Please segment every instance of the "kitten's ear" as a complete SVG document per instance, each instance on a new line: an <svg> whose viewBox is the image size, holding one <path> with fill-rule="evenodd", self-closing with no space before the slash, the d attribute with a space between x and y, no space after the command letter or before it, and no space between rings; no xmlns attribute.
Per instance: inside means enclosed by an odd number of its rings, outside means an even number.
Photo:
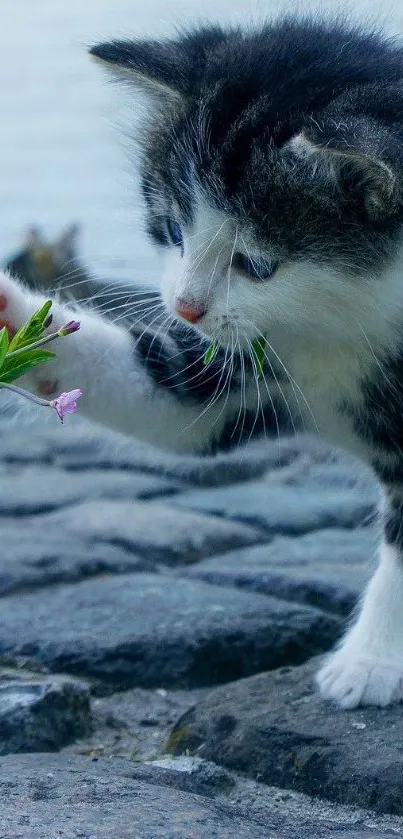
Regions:
<svg viewBox="0 0 403 839"><path fill-rule="evenodd" d="M176 99L181 98L184 92L183 76L184 72L184 57L178 43L167 41L161 42L149 40L150 41L115 41L103 43L93 46L90 50L90 55L104 64L114 75L118 79L129 83L159 100Z"/></svg>
<svg viewBox="0 0 403 839"><path fill-rule="evenodd" d="M196 27L192 30L185 31L175 39L114 41L93 46L90 51L90 55L101 62L119 79L125 80L141 90L145 91L160 103L190 97L198 91L202 83L206 66L211 55L228 37L228 33L218 25Z"/></svg>
<svg viewBox="0 0 403 839"><path fill-rule="evenodd" d="M399 196L398 183L397 178L389 164L381 159L354 148L338 148L332 145L320 145L308 139L304 133L300 133L290 141L289 146L300 157L309 157L330 176L336 179L339 185L346 190L360 195L369 218L376 220L391 215L397 207Z"/></svg>

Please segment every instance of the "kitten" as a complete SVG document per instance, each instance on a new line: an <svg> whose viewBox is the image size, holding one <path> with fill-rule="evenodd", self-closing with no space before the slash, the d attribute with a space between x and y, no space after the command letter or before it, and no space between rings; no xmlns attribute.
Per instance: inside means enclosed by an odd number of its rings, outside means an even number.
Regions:
<svg viewBox="0 0 403 839"><path fill-rule="evenodd" d="M148 97L148 112L142 138L142 181L148 232L166 257L160 292L170 320L165 332L135 325L125 328L82 310L82 329L75 339L62 342L55 361L50 362L55 389L83 388L86 415L135 436L179 452L211 452L228 448L256 433L277 434L279 430L302 429L313 430L371 463L385 488L384 539L379 566L369 586L360 611L338 650L330 656L317 677L321 693L347 709L362 704L386 705L403 699L403 142L403 51L401 43L344 23L286 17L255 30L200 28L167 41L117 41L93 47L91 54ZM39 299L5 276L1 282L4 321L17 327L38 304ZM260 377L251 343L261 337L267 342L264 375ZM56 302L53 319L58 325L70 318L67 309ZM215 341L220 348L207 365L204 352Z"/></svg>

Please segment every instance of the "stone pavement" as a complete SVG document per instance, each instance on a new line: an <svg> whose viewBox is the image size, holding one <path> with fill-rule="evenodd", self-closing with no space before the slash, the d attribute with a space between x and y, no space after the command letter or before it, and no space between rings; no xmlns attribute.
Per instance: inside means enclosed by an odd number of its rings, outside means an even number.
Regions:
<svg viewBox="0 0 403 839"><path fill-rule="evenodd" d="M28 430L1 420L0 556L0 838L5 839L206 839L238 836L253 839L320 839L332 835L346 839L389 839L403 832L403 708L341 712L320 700L311 686L318 657L337 640L371 570L378 533L376 517L377 488L363 467L307 438L284 439L282 443L256 444L227 456L203 461L158 453L140 444L91 428L75 417L63 428L33 424Z"/></svg>

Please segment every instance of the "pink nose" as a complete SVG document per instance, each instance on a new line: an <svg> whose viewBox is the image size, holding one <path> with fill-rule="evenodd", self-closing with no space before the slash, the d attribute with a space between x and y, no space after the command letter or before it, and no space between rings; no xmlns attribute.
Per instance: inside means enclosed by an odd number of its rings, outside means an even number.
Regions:
<svg viewBox="0 0 403 839"><path fill-rule="evenodd" d="M185 301L179 299L175 304L175 310L178 315L182 318L193 324L198 322L202 318L205 313L205 310L202 306L195 303L189 304Z"/></svg>

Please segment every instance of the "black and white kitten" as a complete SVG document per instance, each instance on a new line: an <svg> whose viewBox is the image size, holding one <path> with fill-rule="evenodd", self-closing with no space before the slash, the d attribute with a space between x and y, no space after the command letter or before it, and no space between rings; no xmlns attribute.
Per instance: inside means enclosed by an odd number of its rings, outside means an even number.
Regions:
<svg viewBox="0 0 403 839"><path fill-rule="evenodd" d="M371 463L386 489L384 541L378 568L367 590L359 616L342 643L318 674L321 693L347 709L362 704L384 705L403 699L403 45L344 23L283 18L254 31L202 27L172 40L114 42L94 47L91 53L148 96L148 115L143 135L142 180L149 233L166 254L166 269L161 282L162 299L171 320L166 331L135 325L130 329L81 311L82 332L63 342L49 368L55 391L79 386L85 392L81 404L87 415L135 436L179 452L208 453L234 445L258 431L275 434L291 428L313 430ZM4 322L15 328L38 306L40 299L3 275L0 288ZM266 363L262 377L251 347L256 338L266 339ZM67 311L56 302L54 319L59 325L70 318ZM220 347L207 366L202 357L213 341ZM40 393L50 382L35 382Z"/></svg>

